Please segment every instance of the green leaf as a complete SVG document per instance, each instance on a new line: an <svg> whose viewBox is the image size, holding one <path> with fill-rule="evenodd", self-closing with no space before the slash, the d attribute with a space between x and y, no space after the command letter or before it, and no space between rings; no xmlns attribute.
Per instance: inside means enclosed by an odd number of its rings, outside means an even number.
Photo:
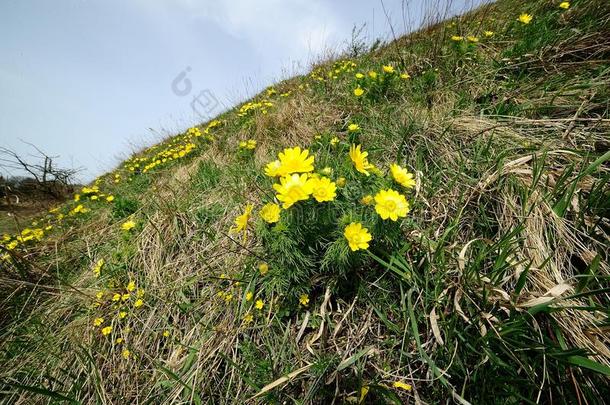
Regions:
<svg viewBox="0 0 610 405"><path fill-rule="evenodd" d="M11 386L27 391L37 394L42 395L61 401L66 401L73 404L80 404L80 402L72 398L66 396L57 392L49 390L44 388L19 384L20 383L7 382L7 385Z"/></svg>
<svg viewBox="0 0 610 405"><path fill-rule="evenodd" d="M338 372L348 367L354 363L359 359L368 353L372 348L373 347L367 347L354 355L343 361L339 364L336 371Z"/></svg>
<svg viewBox="0 0 610 405"><path fill-rule="evenodd" d="M567 358L568 362L579 367L587 368L596 372L610 376L610 367L592 360L586 357L574 355Z"/></svg>

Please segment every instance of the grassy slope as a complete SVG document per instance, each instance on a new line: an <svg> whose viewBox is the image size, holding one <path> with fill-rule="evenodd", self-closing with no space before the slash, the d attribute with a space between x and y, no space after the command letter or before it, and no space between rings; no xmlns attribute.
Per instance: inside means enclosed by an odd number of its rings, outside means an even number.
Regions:
<svg viewBox="0 0 610 405"><path fill-rule="evenodd" d="M116 197L115 202L81 201L91 211L52 220L55 228L40 243L16 251L14 267L4 265L0 362L0 397L4 403L54 402L66 398L85 403L242 403L285 374L296 373L252 402L357 402L363 391L367 402L467 400L473 403L562 402L600 403L609 392L608 289L609 175L610 10L606 0L574 1L566 12L553 1L522 2L505 0L353 58L355 70L320 65L313 74L279 83L276 94L256 96L274 102L265 115L259 108L241 117L237 108L217 118L224 124L211 130L215 141L193 138L198 147L191 153L139 175L127 170L134 160L117 170L122 180L116 184L112 173L100 179L99 189ZM359 141L382 172L395 161L417 173L418 186L408 194L412 209L392 243L370 245L372 254L353 253L336 273L322 261L304 269L281 267L299 281L287 286L278 264L302 259L293 246L258 222L247 238L227 232L248 201L258 208L269 199L272 181L262 169L283 147L302 145L316 154L316 167L330 166L350 184L362 181L347 158L350 141ZM411 75L410 80L398 80L376 95L367 82L364 97L354 97L355 72L379 71L385 63ZM143 291L143 307L134 308L135 294L116 308L111 295L123 291L130 279ZM267 303L250 324L243 321L253 302L244 298L248 290ZM238 141L252 138L259 142L252 156L237 150ZM114 328L106 338L91 323L101 315ZM140 155L144 158L185 140L182 135ZM478 45L451 41L454 34L479 36ZM529 26L515 22L521 11L535 16ZM262 259L270 263L270 273L262 277L256 268ZM90 269L102 257L106 262L98 279ZM131 232L121 231L120 224L129 218L138 224ZM313 214L306 212L300 223L306 234ZM413 385L411 391L392 387L395 380ZM309 306L298 305L298 295L309 293ZM348 123L359 123L360 133L348 134ZM94 308L98 291L103 291L102 305ZM347 204L340 222L353 214ZM335 135L342 140L336 147L329 144ZM285 258L270 254L285 249Z"/></svg>

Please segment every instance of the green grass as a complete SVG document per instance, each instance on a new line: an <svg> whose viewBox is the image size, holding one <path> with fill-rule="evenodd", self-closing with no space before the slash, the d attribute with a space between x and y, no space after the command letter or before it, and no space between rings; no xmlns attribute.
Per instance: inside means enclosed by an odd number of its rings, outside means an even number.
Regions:
<svg viewBox="0 0 610 405"><path fill-rule="evenodd" d="M66 204L62 222L54 214L41 218L55 225L41 241L17 248L13 265L2 264L0 355L0 403L243 403L256 396L255 403L411 403L602 403L609 393L610 345L607 340L610 293L609 239L610 227L609 113L610 57L610 6L604 0L574 1L566 12L553 1L521 2L503 0L352 58L355 68L344 62L349 55L317 65L313 73L275 84L276 94L263 93L253 99L273 101L266 114L258 109L240 117L239 106L217 118L222 124L209 129L215 140L187 138L197 146L192 152L143 172L150 156L186 143L183 133L137 155L144 163L130 172L134 158L99 180L100 192L115 196L114 202L82 200L89 213L68 215L78 202ZM263 169L284 147L303 146L316 156L315 168L333 167L332 179L347 178L334 203L301 202L282 213L280 224L269 226L258 219L258 209L273 198L272 180ZM396 223L381 220L371 207L360 204L361 197L391 183L387 176L357 174L347 154L352 141L360 144L383 174L395 162L417 174L417 188L404 192L412 207L407 217ZM350 252L341 230L355 220L364 222L375 237L367 251ZM247 237L229 230L248 202L256 206ZM143 307L134 308L136 291L126 301L111 301L116 292L124 293L130 280L142 291ZM411 79L388 75L383 84L367 77L389 63ZM104 337L92 320L102 315L114 330ZM478 35L479 43L451 42L451 35ZM254 152L238 151L239 140L257 139ZM99 279L92 274L93 263L102 258L106 261ZM528 26L515 21L522 11L535 16ZM129 219L138 225L128 233L119 227ZM411 391L394 387L395 381L412 385ZM268 262L270 271L263 276L257 266ZM352 94L360 84L366 91L361 98ZM258 298L265 302L262 311L252 307ZM105 295L100 306L94 307L99 290ZM348 124L357 123L361 130L350 134ZM298 301L304 292L310 298L307 306Z"/></svg>

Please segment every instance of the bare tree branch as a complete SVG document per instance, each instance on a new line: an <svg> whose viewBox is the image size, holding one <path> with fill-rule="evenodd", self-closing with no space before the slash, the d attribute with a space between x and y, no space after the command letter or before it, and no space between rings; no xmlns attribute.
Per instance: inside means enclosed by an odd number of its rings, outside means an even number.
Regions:
<svg viewBox="0 0 610 405"><path fill-rule="evenodd" d="M10 172L8 169L21 170L28 174L36 183L40 191L55 198L61 198L72 185L74 177L81 169L77 169L57 168L53 163L57 156L50 156L45 153L36 146L23 140L21 141L36 150L37 155L29 155L36 160L32 161L24 158L16 152L5 147L0 147L0 168Z"/></svg>

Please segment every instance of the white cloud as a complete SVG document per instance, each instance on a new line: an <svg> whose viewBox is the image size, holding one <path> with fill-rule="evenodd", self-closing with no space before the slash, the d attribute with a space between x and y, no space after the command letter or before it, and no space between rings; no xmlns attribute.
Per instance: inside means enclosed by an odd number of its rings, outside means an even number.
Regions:
<svg viewBox="0 0 610 405"><path fill-rule="evenodd" d="M295 0L291 1L277 0L240 0L200 2L193 0L180 0L171 7L178 7L186 14L205 23L212 22L224 31L232 36L248 42L252 48L262 55L272 54L281 58L300 58L304 56L312 56L321 52L330 44L337 41L341 31L341 21L333 12L328 3L318 0ZM143 5L150 9L150 2Z"/></svg>

